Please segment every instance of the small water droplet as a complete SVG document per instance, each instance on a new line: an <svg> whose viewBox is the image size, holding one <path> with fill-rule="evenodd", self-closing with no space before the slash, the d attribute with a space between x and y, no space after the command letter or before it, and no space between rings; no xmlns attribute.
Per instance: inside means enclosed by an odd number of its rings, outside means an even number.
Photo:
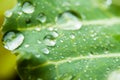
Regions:
<svg viewBox="0 0 120 80"><path fill-rule="evenodd" d="M34 55L38 58L40 57L40 54L38 54Z"/></svg>
<svg viewBox="0 0 120 80"><path fill-rule="evenodd" d="M22 12L18 12L19 15L22 15Z"/></svg>
<svg viewBox="0 0 120 80"><path fill-rule="evenodd" d="M71 34L70 37L71 39L75 39L75 35Z"/></svg>
<svg viewBox="0 0 120 80"><path fill-rule="evenodd" d="M39 40L37 40L37 43L39 44L43 43Z"/></svg>
<svg viewBox="0 0 120 80"><path fill-rule="evenodd" d="M56 40L44 39L44 41L45 45L50 46L55 46L56 42Z"/></svg>
<svg viewBox="0 0 120 80"><path fill-rule="evenodd" d="M56 33L55 31L51 33L52 36L56 38L57 37L59 36L57 32Z"/></svg>
<svg viewBox="0 0 120 80"><path fill-rule="evenodd" d="M30 2L25 2L23 5L22 10L23 12L29 14L34 12L35 8Z"/></svg>
<svg viewBox="0 0 120 80"><path fill-rule="evenodd" d="M27 48L31 45L27 44L23 47Z"/></svg>
<svg viewBox="0 0 120 80"><path fill-rule="evenodd" d="M43 48L45 49L42 49L42 52L45 54L49 54L49 50L47 48Z"/></svg>
<svg viewBox="0 0 120 80"><path fill-rule="evenodd" d="M74 14L70 12L64 12L63 14L59 15L59 17L57 19L57 28L59 28L65 30L77 30L81 28L82 24L82 23L75 14Z"/></svg>
<svg viewBox="0 0 120 80"><path fill-rule="evenodd" d="M40 78L39 78L36 80L44 80Z"/></svg>
<svg viewBox="0 0 120 80"><path fill-rule="evenodd" d="M5 35L3 39L3 43L5 48L9 50L14 50L20 46L23 42L24 38L23 33L22 35L19 31L18 33L16 32L9 32L6 34Z"/></svg>
<svg viewBox="0 0 120 80"><path fill-rule="evenodd" d="M55 38L58 37L58 33L57 32L53 32L49 35L46 35L44 38L44 44L48 46L55 46L56 45L56 41Z"/></svg>
<svg viewBox="0 0 120 80"><path fill-rule="evenodd" d="M61 43L63 43L63 40L60 40Z"/></svg>
<svg viewBox="0 0 120 80"><path fill-rule="evenodd" d="M5 12L5 16L9 18L10 17L12 16L13 12L10 10L9 10Z"/></svg>
<svg viewBox="0 0 120 80"><path fill-rule="evenodd" d="M40 31L42 29L38 27L35 28L36 31Z"/></svg>
<svg viewBox="0 0 120 80"><path fill-rule="evenodd" d="M38 18L36 19L42 23L45 23L47 19L46 15L42 13L38 15L40 16L36 17Z"/></svg>

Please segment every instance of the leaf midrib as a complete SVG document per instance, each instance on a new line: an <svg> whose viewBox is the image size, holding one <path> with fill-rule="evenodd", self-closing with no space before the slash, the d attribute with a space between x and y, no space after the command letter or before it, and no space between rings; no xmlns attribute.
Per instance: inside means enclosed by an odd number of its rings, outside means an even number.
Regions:
<svg viewBox="0 0 120 80"><path fill-rule="evenodd" d="M120 53L111 53L107 54L95 55L84 56L74 57L70 57L63 60L57 61L48 61L43 64L36 66L31 67L28 69L33 69L31 70L35 69L49 65L52 65L50 64L54 65L58 66L58 65L69 62L70 60L72 62L78 60L91 59L105 58L116 58L120 57Z"/></svg>

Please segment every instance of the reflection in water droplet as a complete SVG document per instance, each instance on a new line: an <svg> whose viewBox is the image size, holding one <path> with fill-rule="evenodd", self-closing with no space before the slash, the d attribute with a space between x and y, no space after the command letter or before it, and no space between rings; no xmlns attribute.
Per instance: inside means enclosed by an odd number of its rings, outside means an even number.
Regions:
<svg viewBox="0 0 120 80"><path fill-rule="evenodd" d="M3 41L4 47L9 50L13 50L19 47L23 42L24 38L23 34L19 33L11 32L9 32L4 36Z"/></svg>
<svg viewBox="0 0 120 80"><path fill-rule="evenodd" d="M45 49L42 49L42 52L45 54L49 54L49 50L47 48L43 48Z"/></svg>
<svg viewBox="0 0 120 80"><path fill-rule="evenodd" d="M9 10L5 12L5 17L9 17L8 18L12 16L13 12L10 10Z"/></svg>
<svg viewBox="0 0 120 80"><path fill-rule="evenodd" d="M35 8L30 2L25 2L22 7L22 11L25 13L28 13L29 14L34 12Z"/></svg>
<svg viewBox="0 0 120 80"><path fill-rule="evenodd" d="M70 12L64 12L64 13L58 16L57 21L57 27L64 30L77 30L81 28L82 24L82 22L80 22L80 21L76 15Z"/></svg>
<svg viewBox="0 0 120 80"><path fill-rule="evenodd" d="M41 23L45 23L47 19L47 16L46 18L45 14L42 13L38 15L40 16L37 17L37 20L41 22Z"/></svg>

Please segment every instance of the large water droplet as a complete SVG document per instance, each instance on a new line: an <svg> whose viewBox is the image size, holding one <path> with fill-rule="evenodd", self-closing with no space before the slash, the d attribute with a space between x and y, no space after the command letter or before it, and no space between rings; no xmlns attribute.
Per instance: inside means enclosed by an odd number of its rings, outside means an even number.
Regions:
<svg viewBox="0 0 120 80"><path fill-rule="evenodd" d="M9 10L5 12L5 16L9 18L10 17L12 16L13 12L10 10Z"/></svg>
<svg viewBox="0 0 120 80"><path fill-rule="evenodd" d="M82 23L76 15L71 12L66 12L62 13L62 14L58 16L57 21L57 28L59 28L65 30L77 30L81 28L82 24Z"/></svg>
<svg viewBox="0 0 120 80"><path fill-rule="evenodd" d="M29 14L34 12L35 8L30 2L25 2L23 5L22 10L24 13L28 13Z"/></svg>
<svg viewBox="0 0 120 80"><path fill-rule="evenodd" d="M36 19L42 23L45 23L47 19L46 15L42 13L38 15L40 16L36 17L38 18Z"/></svg>
<svg viewBox="0 0 120 80"><path fill-rule="evenodd" d="M9 32L4 36L3 41L4 47L9 50L13 50L19 47L23 42L24 38L23 33L22 35L19 31L19 33L15 32Z"/></svg>
<svg viewBox="0 0 120 80"><path fill-rule="evenodd" d="M45 54L49 54L49 50L47 48L43 48L45 49L42 49L42 52Z"/></svg>

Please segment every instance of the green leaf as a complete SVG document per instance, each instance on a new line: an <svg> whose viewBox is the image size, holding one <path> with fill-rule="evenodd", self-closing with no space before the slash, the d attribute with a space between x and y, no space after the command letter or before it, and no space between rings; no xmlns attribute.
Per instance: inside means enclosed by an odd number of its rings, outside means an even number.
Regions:
<svg viewBox="0 0 120 80"><path fill-rule="evenodd" d="M18 0L18 3L15 8L6 14L6 19L3 25L2 31L4 32L3 43L6 48L10 50L18 56L17 63L17 69L20 76L22 80L119 80L120 72L120 34L120 6L116 4L112 4L111 0L104 1L106 0L87 0L87 2L84 0L28 0Z"/></svg>

